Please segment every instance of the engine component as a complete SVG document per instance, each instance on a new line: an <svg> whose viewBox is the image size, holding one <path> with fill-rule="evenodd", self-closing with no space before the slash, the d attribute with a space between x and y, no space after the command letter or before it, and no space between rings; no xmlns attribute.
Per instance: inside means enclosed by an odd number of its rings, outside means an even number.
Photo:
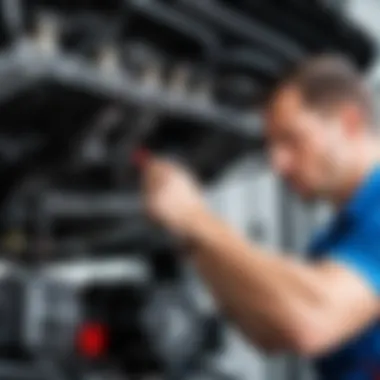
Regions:
<svg viewBox="0 0 380 380"><path fill-rule="evenodd" d="M182 0L181 3L190 11L205 19L210 23L222 29L226 30L230 33L257 46L261 46L265 50L270 52L281 59L289 62L299 59L303 56L303 51L295 42L287 38L287 36L281 35L275 32L268 27L263 25L259 20L254 20L246 18L242 15L234 12L226 7L213 1L194 1Z"/></svg>
<svg viewBox="0 0 380 380"><path fill-rule="evenodd" d="M56 53L59 48L60 36L60 23L58 18L52 14L44 13L38 15L35 29L33 37L40 50L46 54L52 54Z"/></svg>
<svg viewBox="0 0 380 380"><path fill-rule="evenodd" d="M192 299L187 296L185 292L180 290L177 286L168 286L159 288L153 292L153 296L144 313L144 320L149 337L156 352L166 364L168 369L168 374L174 375L175 374L179 375L186 372L193 365L196 358L202 357L202 346L203 342L202 319L196 309Z"/></svg>
<svg viewBox="0 0 380 380"><path fill-rule="evenodd" d="M138 339L141 334L139 310L146 303L151 279L149 269L142 261L136 260L109 259L100 261L86 261L51 265L38 271L28 271L21 279L12 272L1 280L2 314L2 322L0 330L0 353L3 358L16 359L31 357L37 360L45 360L57 363L65 371L75 368L80 369L89 362L102 364L107 358L128 373L135 371L149 372L155 364L155 359L149 352L149 345ZM141 347L139 368L132 368L138 364L130 355L139 344Z"/></svg>
<svg viewBox="0 0 380 380"><path fill-rule="evenodd" d="M133 80L139 82L144 88L154 90L162 89L164 82L164 58L151 47L146 44L139 42L135 42L133 43L129 43L124 49L124 63L128 73Z"/></svg>
<svg viewBox="0 0 380 380"><path fill-rule="evenodd" d="M250 76L245 76L242 75L238 76L232 76L225 78L221 80L219 85L216 90L219 96L217 97L218 101L222 104L227 105L236 109L248 110L254 104L260 93L260 89Z"/></svg>
<svg viewBox="0 0 380 380"><path fill-rule="evenodd" d="M133 375L164 375L174 379L200 364L209 350L205 345L204 323L208 317L202 314L187 290L171 277L157 278L148 263L138 259L107 258L99 260L78 259L44 266L37 269L22 272L21 277L16 270L5 273L1 280L1 303L0 354L2 358L22 360L36 360L38 365L45 362L54 365L54 370L64 374L85 373L89 370L99 369Z"/></svg>
<svg viewBox="0 0 380 380"><path fill-rule="evenodd" d="M157 1L153 1L149 0L145 1L132 0L130 3L131 14L129 18L130 24L127 28L126 32L128 36L132 36L136 35L143 36L154 43L160 50L165 52L170 51L177 59L185 58L195 60L204 60L208 61L213 60L218 53L220 42L214 32L203 23L201 23L172 7Z"/></svg>
<svg viewBox="0 0 380 380"><path fill-rule="evenodd" d="M24 310L24 304L26 297L26 291L25 287L26 279L21 272L11 265L3 262L0 268L0 280L1 284L0 291L0 321L1 325L0 332L0 356L12 359L19 358L22 354L20 343L22 339L23 314Z"/></svg>

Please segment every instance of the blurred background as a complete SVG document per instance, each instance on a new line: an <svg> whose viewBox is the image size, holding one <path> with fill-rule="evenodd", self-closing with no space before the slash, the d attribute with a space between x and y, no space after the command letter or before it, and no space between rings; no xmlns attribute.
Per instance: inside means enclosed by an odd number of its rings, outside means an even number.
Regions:
<svg viewBox="0 0 380 380"><path fill-rule="evenodd" d="M339 52L349 57L366 75L377 100L380 89L380 66L377 53L380 39L380 3L376 0L307 1L292 0L0 0L0 380L196 380L313 380L312 370L299 358L288 356L268 358L246 342L216 306L202 282L170 235L148 222L143 215L139 193L139 176L132 159L140 147L184 162L201 178L210 207L247 236L269 247L283 247L289 251L303 252L311 230L330 213L325 205L304 206L271 172L266 157L260 104L282 73L299 60L319 52Z"/></svg>

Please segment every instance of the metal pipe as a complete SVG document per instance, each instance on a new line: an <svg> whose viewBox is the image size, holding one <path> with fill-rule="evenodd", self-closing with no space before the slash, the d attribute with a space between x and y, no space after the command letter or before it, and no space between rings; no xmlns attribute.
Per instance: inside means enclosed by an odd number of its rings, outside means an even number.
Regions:
<svg viewBox="0 0 380 380"><path fill-rule="evenodd" d="M0 80L4 79L5 83L0 90L0 101L7 99L16 93L43 81L52 81L106 97L110 97L133 107L152 108L164 115L183 118L203 123L207 123L210 128L236 134L251 139L261 138L262 130L261 119L258 114L243 113L213 104L204 105L191 98L171 96L170 92L162 89L152 90L142 86L121 73L116 72L111 75L106 75L95 65L89 63L82 59L57 52L50 55L44 55L35 44L24 42L15 48L0 54Z"/></svg>
<svg viewBox="0 0 380 380"><path fill-rule="evenodd" d="M231 9L211 1L199 0L181 0L181 4L187 8L192 10L205 17L212 22L235 34L247 39L257 44L258 43L267 49L269 48L273 53L281 54L287 60L293 61L301 58L305 54L300 47L288 39L271 30L256 20L248 19L238 14Z"/></svg>
<svg viewBox="0 0 380 380"><path fill-rule="evenodd" d="M143 206L141 198L136 196L112 193L99 195L95 195L90 193L79 193L59 191L52 191L46 193L41 199L41 205L43 212L52 217L69 217L73 218L92 217L119 217L124 218L128 216L142 215L143 210Z"/></svg>
<svg viewBox="0 0 380 380"><path fill-rule="evenodd" d="M20 0L2 0L0 5L4 23L7 31L12 39L20 38L24 30L24 17L22 9L22 5Z"/></svg>

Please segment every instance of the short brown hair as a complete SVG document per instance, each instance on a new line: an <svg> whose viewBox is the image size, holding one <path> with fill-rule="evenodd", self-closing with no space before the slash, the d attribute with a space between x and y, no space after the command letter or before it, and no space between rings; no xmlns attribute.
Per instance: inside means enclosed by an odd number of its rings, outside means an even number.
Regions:
<svg viewBox="0 0 380 380"><path fill-rule="evenodd" d="M282 78L275 88L271 97L273 99L280 89L289 86L295 86L299 89L306 104L313 107L329 110L338 105L346 101L353 101L364 107L368 117L372 117L373 112L370 93L364 82L362 75L352 62L340 55L322 55L308 59L300 64L288 74Z"/></svg>

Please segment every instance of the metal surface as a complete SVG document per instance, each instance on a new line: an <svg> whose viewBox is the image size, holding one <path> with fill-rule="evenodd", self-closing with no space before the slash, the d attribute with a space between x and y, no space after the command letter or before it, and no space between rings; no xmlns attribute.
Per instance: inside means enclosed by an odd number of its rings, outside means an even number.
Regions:
<svg viewBox="0 0 380 380"><path fill-rule="evenodd" d="M177 285L172 286L158 287L152 294L152 299L145 310L143 319L153 346L157 353L165 362L167 366L169 374L173 376L183 376L191 366L192 361L196 356L201 354L202 334L201 316L196 308L196 303Z"/></svg>
<svg viewBox="0 0 380 380"><path fill-rule="evenodd" d="M19 37L22 33L24 29L23 11L22 4L21 0L1 0L0 4L0 8L1 12L7 32L9 33L9 37L14 38Z"/></svg>
<svg viewBox="0 0 380 380"><path fill-rule="evenodd" d="M196 0L182 0L181 2L187 7L196 11L199 15L207 16L207 19L222 26L227 30L234 32L238 36L249 39L252 42L265 47L266 50L270 49L278 54L291 61L295 59L300 59L304 54L301 48L285 37L280 35L261 24L259 20L255 20L249 19L220 4L215 5L212 1Z"/></svg>
<svg viewBox="0 0 380 380"><path fill-rule="evenodd" d="M56 191L54 192L48 192L42 197L41 204L41 210L46 216L79 218L84 217L107 217L105 216L125 218L132 216L141 216L143 212L143 205L141 197L137 195L113 193L97 195L89 193L61 192Z"/></svg>
<svg viewBox="0 0 380 380"><path fill-rule="evenodd" d="M93 93L116 99L131 106L146 108L150 107L158 112L168 115L188 118L203 123L209 123L210 128L239 134L254 139L261 137L261 125L259 115L251 114L244 114L211 104L202 104L192 97L187 98L174 96L169 91L159 88L148 88L143 86L137 81L133 80L126 75L118 72L108 73L103 71L95 64L80 58L58 53L45 54L35 43L25 41L12 50L6 51L0 54L0 79L2 83L0 94L0 101L4 101L14 95L43 81L50 81Z"/></svg>
<svg viewBox="0 0 380 380"><path fill-rule="evenodd" d="M185 34L191 38L197 40L202 47L203 53L208 62L212 61L217 58L220 47L220 40L204 25L189 18L182 13L176 10L171 6L167 6L157 1L147 0L143 1L139 0L130 0L129 4L131 8L160 21L165 24Z"/></svg>
<svg viewBox="0 0 380 380"><path fill-rule="evenodd" d="M129 283L145 285L151 281L151 274L149 266L143 259L129 258L122 258L113 256L108 258L98 259L93 258L84 260L80 259L49 265L44 268L42 272L42 276L49 279L58 281L71 286L79 287L83 287L93 283L105 284L114 283Z"/></svg>
<svg viewBox="0 0 380 380"><path fill-rule="evenodd" d="M4 380L48 380L40 372L35 366L29 365L14 361L0 360L0 378Z"/></svg>

